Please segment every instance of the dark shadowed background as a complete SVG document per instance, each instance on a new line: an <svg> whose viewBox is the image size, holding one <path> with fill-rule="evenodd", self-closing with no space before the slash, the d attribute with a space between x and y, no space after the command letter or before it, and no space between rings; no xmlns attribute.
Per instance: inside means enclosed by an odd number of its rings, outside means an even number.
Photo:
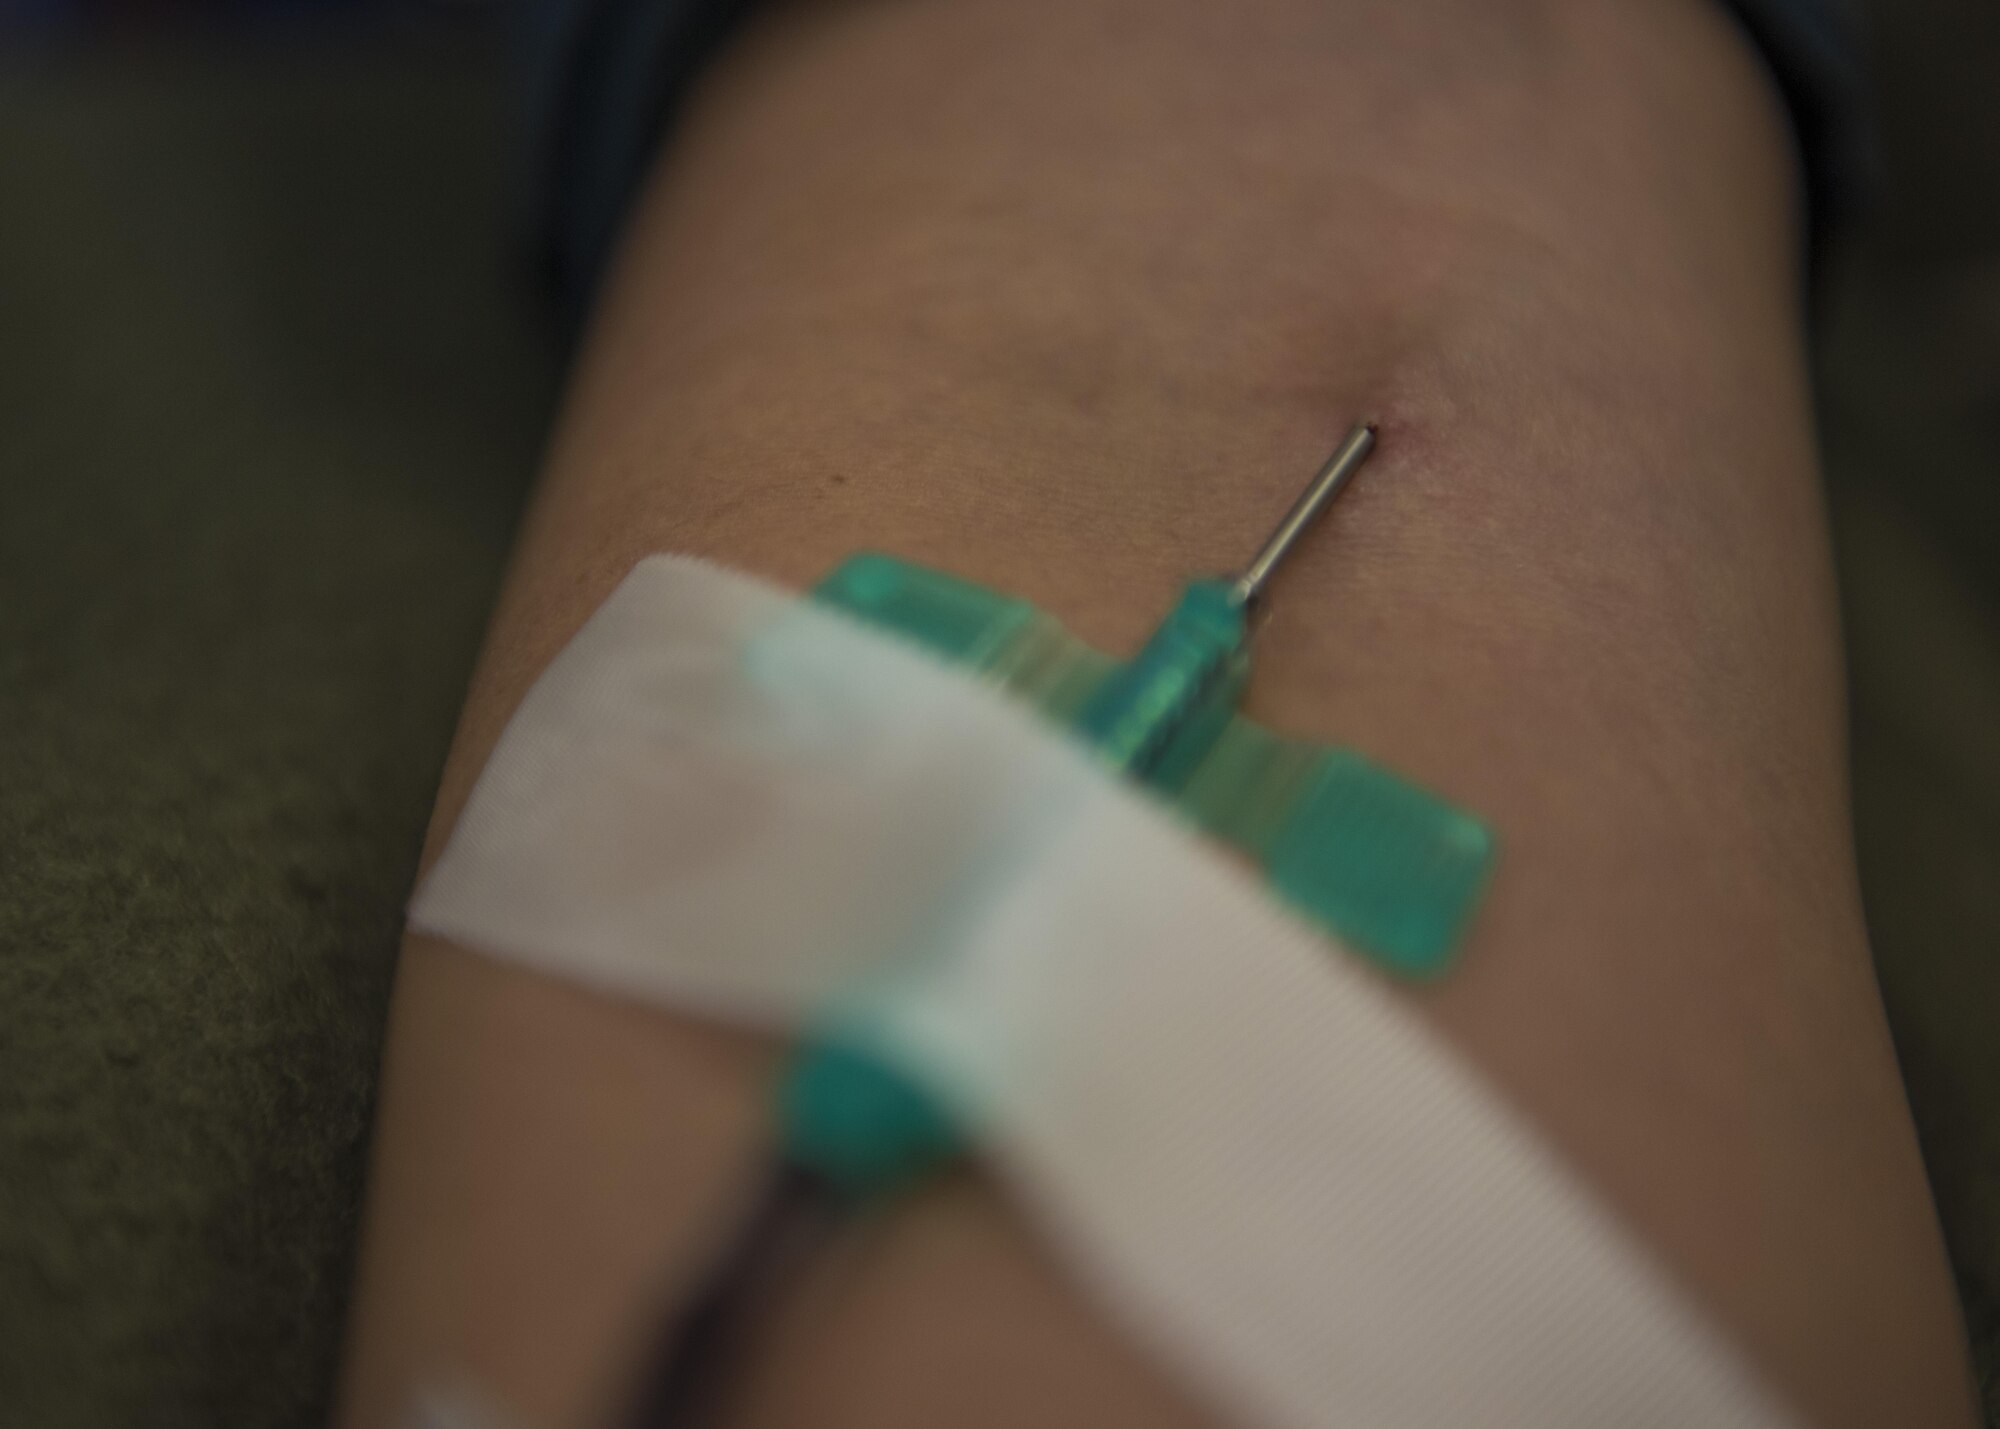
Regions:
<svg viewBox="0 0 2000 1429"><path fill-rule="evenodd" d="M0 0L0 1426L308 1426L324 1418L350 1261L381 1021L404 897L437 770L555 394L555 347L511 250L524 132L502 17L476 9L363 10L310 0L203 10L159 0L78 11L64 0ZM1820 344L1822 412L1850 645L1859 841L1878 962L1995 1423L2000 1419L2000 648L2000 9L1986 0L1878 0L1874 24L1885 165L1879 204L1836 261Z"/></svg>

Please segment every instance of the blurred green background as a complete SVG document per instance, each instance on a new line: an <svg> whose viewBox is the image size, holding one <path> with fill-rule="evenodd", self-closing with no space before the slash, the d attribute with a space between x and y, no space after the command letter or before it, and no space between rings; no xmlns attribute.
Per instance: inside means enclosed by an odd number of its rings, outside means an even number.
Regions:
<svg viewBox="0 0 2000 1429"><path fill-rule="evenodd" d="M508 258L519 133L508 66L489 16L435 13L295 24L245 39L164 40L0 61L0 1426L305 1426L324 1418L351 1255L376 1053L400 912L439 763L555 394L553 345ZM1875 18L1886 166L1884 200L1838 261L1821 346L1823 417L1851 652L1858 832L1880 970L1993 1414L2000 1303L2000 486L2000 8L1981 0L1883 0Z"/></svg>

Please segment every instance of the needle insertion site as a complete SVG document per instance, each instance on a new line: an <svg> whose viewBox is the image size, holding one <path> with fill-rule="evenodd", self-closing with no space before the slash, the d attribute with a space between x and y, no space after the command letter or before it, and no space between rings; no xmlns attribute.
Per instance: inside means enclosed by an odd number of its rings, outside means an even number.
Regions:
<svg viewBox="0 0 2000 1429"><path fill-rule="evenodd" d="M1377 435L1371 423L1356 426L1327 460L1240 575L1191 581L1131 662L1104 684L1078 721L1077 731L1104 761L1128 777L1171 794L1204 758L1234 713L1250 673L1251 617L1270 578L1317 518L1352 479L1374 447Z"/></svg>
<svg viewBox="0 0 2000 1429"><path fill-rule="evenodd" d="M1254 605L1272 575L1305 532L1356 475L1376 445L1376 426L1371 422L1356 426L1342 441L1236 580L1232 592L1239 605Z"/></svg>

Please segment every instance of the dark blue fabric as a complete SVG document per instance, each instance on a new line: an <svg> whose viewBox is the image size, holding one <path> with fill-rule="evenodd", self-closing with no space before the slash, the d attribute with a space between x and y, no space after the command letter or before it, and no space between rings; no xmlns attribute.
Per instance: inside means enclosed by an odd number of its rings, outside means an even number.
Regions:
<svg viewBox="0 0 2000 1429"><path fill-rule="evenodd" d="M678 106L700 71L757 0L533 0L528 42L533 111L528 219L539 268L572 326L582 317L612 249L621 221ZM1736 16L1765 60L1793 118L1808 216L1808 240L1815 256L1859 204L1868 186L1871 156L1858 18L1845 0L1721 0Z"/></svg>

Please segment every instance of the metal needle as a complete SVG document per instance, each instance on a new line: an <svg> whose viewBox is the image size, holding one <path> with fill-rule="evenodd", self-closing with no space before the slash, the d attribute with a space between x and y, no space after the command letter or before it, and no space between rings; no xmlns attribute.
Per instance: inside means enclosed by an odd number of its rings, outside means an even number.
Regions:
<svg viewBox="0 0 2000 1429"><path fill-rule="evenodd" d="M1254 604L1274 571L1315 519L1347 485L1375 446L1376 430L1372 423L1363 423L1350 432L1307 487L1233 585L1232 593L1239 605Z"/></svg>

